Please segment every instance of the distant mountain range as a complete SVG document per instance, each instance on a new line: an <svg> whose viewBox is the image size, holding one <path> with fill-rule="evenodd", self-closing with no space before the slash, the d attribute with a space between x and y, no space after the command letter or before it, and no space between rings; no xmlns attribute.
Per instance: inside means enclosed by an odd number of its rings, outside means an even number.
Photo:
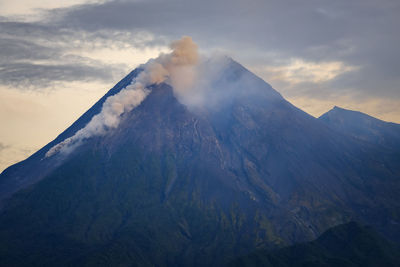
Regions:
<svg viewBox="0 0 400 267"><path fill-rule="evenodd" d="M47 151L84 127L97 114L108 97L124 90L143 69L136 69L121 81L56 139L24 161L10 167L0 175L0 266L217 266L226 265L239 256L261 249L268 250L313 240L331 227L355 220L371 226L386 237L396 242L400 242L400 172L399 125L380 121L361 113L336 108L317 119L290 104L268 84L228 57L212 82L215 87L214 96L225 96L217 105L194 109L182 103L171 86L165 83L155 84L149 87L150 93L138 107L122 115L120 125L105 135L90 137L69 154L46 157ZM316 246L317 255L327 255L323 249ZM214 69L210 60L208 68Z"/></svg>

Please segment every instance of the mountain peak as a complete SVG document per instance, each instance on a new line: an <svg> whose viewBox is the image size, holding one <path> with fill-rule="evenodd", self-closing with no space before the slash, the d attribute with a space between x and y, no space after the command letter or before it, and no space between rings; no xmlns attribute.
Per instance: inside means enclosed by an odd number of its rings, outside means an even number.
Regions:
<svg viewBox="0 0 400 267"><path fill-rule="evenodd" d="M335 105L331 110L342 111L340 110L344 111L347 109L345 109Z"/></svg>
<svg viewBox="0 0 400 267"><path fill-rule="evenodd" d="M396 149L400 148L400 125L395 123L387 122L381 120L361 112L346 109L335 106L334 108L319 117L319 120L323 122L336 131L338 131L364 141L378 145L382 145L391 149Z"/></svg>
<svg viewBox="0 0 400 267"><path fill-rule="evenodd" d="M377 119L367 114L363 113L359 111L348 109L338 106L335 105L334 107L320 116L319 118L323 118L328 116L332 116L332 114L342 114L346 113L348 117L349 116L353 116L368 117L375 119Z"/></svg>

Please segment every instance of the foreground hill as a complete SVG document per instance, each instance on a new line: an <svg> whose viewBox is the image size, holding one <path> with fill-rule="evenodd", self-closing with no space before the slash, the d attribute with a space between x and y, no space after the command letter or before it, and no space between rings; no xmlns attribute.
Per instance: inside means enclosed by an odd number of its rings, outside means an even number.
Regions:
<svg viewBox="0 0 400 267"><path fill-rule="evenodd" d="M273 251L260 250L243 257L237 259L231 262L230 267L238 266L244 267L248 266L279 267L315 266L346 267L379 267L383 266L390 267L400 266L400 251L399 247L388 241L378 234L372 228L363 226L355 222L351 222L346 224L337 226L328 230L317 239L311 242L303 243Z"/></svg>

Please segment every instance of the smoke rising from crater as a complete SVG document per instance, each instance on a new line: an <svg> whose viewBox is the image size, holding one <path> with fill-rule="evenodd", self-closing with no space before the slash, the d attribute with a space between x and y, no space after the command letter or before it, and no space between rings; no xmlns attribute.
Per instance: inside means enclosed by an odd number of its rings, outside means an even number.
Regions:
<svg viewBox="0 0 400 267"><path fill-rule="evenodd" d="M46 153L46 158L59 153L67 154L81 144L84 140L94 136L105 135L110 129L117 128L121 120L121 115L132 110L139 105L146 98L150 91L147 87L151 85L166 82L178 91L182 91L186 88L191 87L196 77L196 66L199 60L198 47L193 41L191 37L186 36L181 39L171 43L172 52L167 54L162 53L157 58L149 60L146 64L142 65L143 71L133 80L131 84L116 94L107 98L103 105L100 113L94 116L88 124L73 135L60 143L54 146Z"/></svg>

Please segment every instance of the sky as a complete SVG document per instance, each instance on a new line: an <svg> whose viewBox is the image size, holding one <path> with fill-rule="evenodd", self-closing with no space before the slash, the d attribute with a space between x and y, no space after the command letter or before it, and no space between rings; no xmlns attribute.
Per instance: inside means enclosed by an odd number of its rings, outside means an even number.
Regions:
<svg viewBox="0 0 400 267"><path fill-rule="evenodd" d="M52 140L72 123L132 69L163 52L167 52L169 43L186 35L190 35L204 53L224 53L239 62L269 83L289 101L310 114L317 117L335 106L361 111L384 120L400 123L400 0L305 0L301 1L295 0L212 0L195 1L183 0L58 0L0 0L0 171L12 164L22 160Z"/></svg>

